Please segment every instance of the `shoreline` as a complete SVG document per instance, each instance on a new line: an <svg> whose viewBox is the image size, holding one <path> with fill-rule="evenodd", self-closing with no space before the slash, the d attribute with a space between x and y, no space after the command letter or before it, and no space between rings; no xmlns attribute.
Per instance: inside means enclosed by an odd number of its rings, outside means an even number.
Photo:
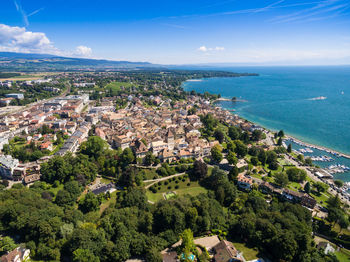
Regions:
<svg viewBox="0 0 350 262"><path fill-rule="evenodd" d="M310 143L297 138L291 135L285 134L286 139L290 139L297 143L302 145L308 147L320 150L320 151L324 151L331 154L348 159L350 160L350 155L348 154L343 153L336 150L319 145ZM239 118L243 119L253 124L261 126L261 127L270 132L274 132L274 131L264 126L249 120L242 117L238 114L235 114L239 116ZM231 113L233 112L228 109L225 108L221 105L217 105L220 107L224 110L229 112ZM231 101L231 100L227 98L222 98L226 100L216 100L213 102L220 101Z"/></svg>

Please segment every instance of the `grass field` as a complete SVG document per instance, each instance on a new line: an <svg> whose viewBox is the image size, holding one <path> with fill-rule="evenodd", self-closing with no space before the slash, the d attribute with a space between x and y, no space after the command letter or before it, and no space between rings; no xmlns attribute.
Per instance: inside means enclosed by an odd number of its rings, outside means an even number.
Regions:
<svg viewBox="0 0 350 262"><path fill-rule="evenodd" d="M110 83L105 86L105 89L112 89L114 91L120 91L121 89L121 87L129 88L129 87L133 86L133 84L129 82L119 82L115 81Z"/></svg>
<svg viewBox="0 0 350 262"><path fill-rule="evenodd" d="M336 256L339 261L342 262L350 261L350 251L346 249L341 249L340 251L336 252L335 253Z"/></svg>
<svg viewBox="0 0 350 262"><path fill-rule="evenodd" d="M256 259L258 258L257 256L259 252L256 248L249 248L243 243L237 242L233 242L234 247L240 251L244 253L243 254L244 257L247 261Z"/></svg>
<svg viewBox="0 0 350 262"><path fill-rule="evenodd" d="M176 195L180 195L179 196L187 194L194 196L198 195L201 193L205 193L208 191L207 190L199 185L198 182L190 182L190 180L184 176L181 176L172 178L164 181L159 182L150 188L155 187L157 191L154 194L149 188L146 193L149 201L156 202L160 200L164 199L163 194L172 191L172 192L176 192Z"/></svg>

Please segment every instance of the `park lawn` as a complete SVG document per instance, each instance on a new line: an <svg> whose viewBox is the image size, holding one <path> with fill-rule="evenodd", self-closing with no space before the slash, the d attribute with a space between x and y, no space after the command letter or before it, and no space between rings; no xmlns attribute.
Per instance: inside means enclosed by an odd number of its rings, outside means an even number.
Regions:
<svg viewBox="0 0 350 262"><path fill-rule="evenodd" d="M181 180L185 177L184 176L180 176L175 178L173 178L163 181L161 181L161 185L158 184L160 183L156 183L155 186L157 188L157 192L153 193L149 188L146 193L149 201L156 202L160 200L164 199L163 194L171 191L172 192L176 192L176 195L180 195L179 196L187 194L194 196L198 195L201 193L205 193L208 191L207 190L199 185L197 181L193 181L191 182L187 177L184 182ZM169 184L165 185L165 181L169 182L167 183ZM178 180L178 183L174 182ZM175 186L179 186L176 189ZM190 185L187 184L190 183Z"/></svg>
<svg viewBox="0 0 350 262"><path fill-rule="evenodd" d="M123 87L127 88L133 86L133 84L129 82L121 82L115 81L110 83L105 86L105 89L112 89L114 91L120 91L121 89L121 87Z"/></svg>
<svg viewBox="0 0 350 262"><path fill-rule="evenodd" d="M329 194L325 192L326 193L321 193L321 195L319 196L311 191L310 194L313 198L315 198L318 203L323 206L326 207L327 204L326 203L327 199L328 201L329 195Z"/></svg>
<svg viewBox="0 0 350 262"><path fill-rule="evenodd" d="M287 189L288 188L292 190L297 191L300 189L301 189L301 185L299 183L295 182L291 182L287 185Z"/></svg>
<svg viewBox="0 0 350 262"><path fill-rule="evenodd" d="M335 254L337 258L340 262L343 262L350 261L350 252L349 250L342 248L344 249L339 250L341 251L336 251Z"/></svg>
<svg viewBox="0 0 350 262"><path fill-rule="evenodd" d="M248 261L253 260L258 258L257 256L259 252L257 248L248 248L244 243L236 242L232 242L235 248L244 253L243 254L244 258Z"/></svg>
<svg viewBox="0 0 350 262"><path fill-rule="evenodd" d="M139 171L142 175L143 176L143 180L150 180L155 179L159 177L156 171L156 169L146 169L140 168Z"/></svg>

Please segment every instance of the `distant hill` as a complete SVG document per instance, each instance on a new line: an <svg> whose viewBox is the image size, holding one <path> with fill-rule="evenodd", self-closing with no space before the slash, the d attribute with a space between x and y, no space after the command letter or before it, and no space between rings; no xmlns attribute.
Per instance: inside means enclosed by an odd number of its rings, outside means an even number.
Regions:
<svg viewBox="0 0 350 262"><path fill-rule="evenodd" d="M64 71L87 70L104 70L127 69L133 69L156 68L162 67L162 66L153 64L146 62L113 61L109 60L104 60L80 58L63 57L59 56L43 54L11 53L13 52L0 52L0 72L21 71L25 72L28 71Z"/></svg>

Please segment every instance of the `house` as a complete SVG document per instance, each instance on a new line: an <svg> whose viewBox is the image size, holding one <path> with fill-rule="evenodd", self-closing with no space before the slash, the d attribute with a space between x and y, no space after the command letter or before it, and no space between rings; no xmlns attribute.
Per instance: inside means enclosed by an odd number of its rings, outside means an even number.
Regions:
<svg viewBox="0 0 350 262"><path fill-rule="evenodd" d="M0 99L0 104L6 106L8 106L11 102L11 101L15 99L10 97L8 98L6 98Z"/></svg>
<svg viewBox="0 0 350 262"><path fill-rule="evenodd" d="M129 147L131 142L131 139L125 135L119 135L121 136L116 136L114 140L114 145L119 148L119 147L123 150Z"/></svg>
<svg viewBox="0 0 350 262"><path fill-rule="evenodd" d="M323 249L325 254L332 253L336 252L335 251L335 249L331 246L329 242L320 242L317 246L318 249Z"/></svg>
<svg viewBox="0 0 350 262"><path fill-rule="evenodd" d="M29 184L36 182L34 181L39 181L41 177L41 175L39 174L33 174L25 176L23 180L24 184L28 185Z"/></svg>
<svg viewBox="0 0 350 262"><path fill-rule="evenodd" d="M5 94L5 97L10 98L20 99L20 100L24 99L24 95L20 93L12 93L10 94Z"/></svg>
<svg viewBox="0 0 350 262"><path fill-rule="evenodd" d="M143 141L137 140L134 145L133 150L135 154L136 158L144 158L146 155L148 151L148 150L147 146L142 142Z"/></svg>
<svg viewBox="0 0 350 262"><path fill-rule="evenodd" d="M1 156L0 157L0 175L4 178L8 179L12 179L13 172L14 168L15 168L18 166L19 162L18 160L9 155L3 155Z"/></svg>
<svg viewBox="0 0 350 262"><path fill-rule="evenodd" d="M10 252L0 257L0 261L3 262L16 262L29 261L30 259L30 251L31 250L20 247L17 247L17 248Z"/></svg>
<svg viewBox="0 0 350 262"><path fill-rule="evenodd" d="M45 141L47 142L43 142L40 146L40 149L43 150L47 150L52 151L53 149L53 143L50 141Z"/></svg>
<svg viewBox="0 0 350 262"><path fill-rule="evenodd" d="M274 189L274 187L268 182L265 181L263 182L259 185L259 189L260 189L262 193L266 194L270 194L273 193Z"/></svg>
<svg viewBox="0 0 350 262"><path fill-rule="evenodd" d="M215 262L232 262L245 261L243 258L242 254L237 250L231 242L224 240L221 241L221 242L217 244L214 248L215 252L214 258Z"/></svg>
<svg viewBox="0 0 350 262"><path fill-rule="evenodd" d="M288 189L284 189L282 193L282 197L286 200L292 202L300 202L302 198L303 194L303 193L293 191Z"/></svg>
<svg viewBox="0 0 350 262"><path fill-rule="evenodd" d="M253 183L252 179L245 176L246 175L240 174L239 174L237 178L237 184L238 188L239 188L246 191L250 191Z"/></svg>
<svg viewBox="0 0 350 262"><path fill-rule="evenodd" d="M308 208L314 209L313 208L316 206L317 202L316 200L307 194L304 194L301 199L301 200L300 204Z"/></svg>

